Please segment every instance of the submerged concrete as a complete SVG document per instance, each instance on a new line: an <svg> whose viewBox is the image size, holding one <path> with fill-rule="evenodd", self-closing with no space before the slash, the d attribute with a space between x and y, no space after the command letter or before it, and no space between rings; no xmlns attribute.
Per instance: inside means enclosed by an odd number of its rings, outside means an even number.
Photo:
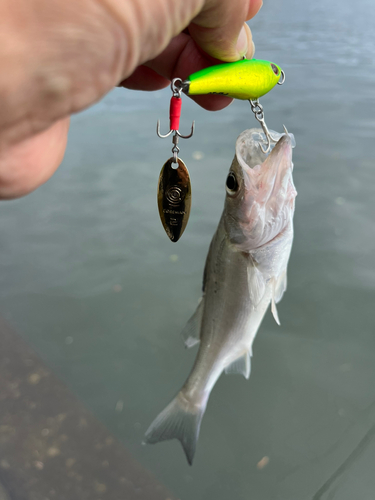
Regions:
<svg viewBox="0 0 375 500"><path fill-rule="evenodd" d="M23 340L0 319L0 500L98 500L102 498L109 500L172 500L171 494L146 470L127 451L66 388Z"/></svg>

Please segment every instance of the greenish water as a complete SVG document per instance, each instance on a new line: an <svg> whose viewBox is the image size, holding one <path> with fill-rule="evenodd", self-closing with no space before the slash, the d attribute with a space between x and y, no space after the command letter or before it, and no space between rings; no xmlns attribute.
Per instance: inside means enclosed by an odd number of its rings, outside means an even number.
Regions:
<svg viewBox="0 0 375 500"><path fill-rule="evenodd" d="M156 184L161 167L170 154L171 141L156 138L155 123L160 117L165 131L170 92L139 93L116 89L95 107L73 118L67 153L62 167L46 185L24 199L1 204L0 232L0 312L36 350L62 380L131 452L182 500L329 500L370 500L374 499L375 421L375 158L375 62L374 6L372 0L317 2L309 4L292 0L268 0L252 25L258 57L275 61L286 71L286 83L262 99L269 127L281 131L283 122L296 137L294 181L298 192L295 220L295 241L289 268L289 285L279 309L281 328L268 313L255 340L251 379L222 376L213 391L203 422L194 465L190 468L177 441L142 447L143 432L184 382L197 351L185 351L179 334L199 299L205 255L223 209L225 176L233 157L235 140L242 130L256 126L247 103L237 102L219 113L208 113L184 98L181 131L188 130L194 118L198 130L190 141L181 141L181 156L190 170L193 187L193 203L189 226L179 243L171 244L164 233L156 209ZM266 455L270 461L261 471L256 465Z"/></svg>

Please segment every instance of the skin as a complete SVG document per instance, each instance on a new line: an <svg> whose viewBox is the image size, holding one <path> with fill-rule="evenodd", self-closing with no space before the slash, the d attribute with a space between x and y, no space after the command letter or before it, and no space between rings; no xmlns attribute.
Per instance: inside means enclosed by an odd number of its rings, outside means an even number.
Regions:
<svg viewBox="0 0 375 500"><path fill-rule="evenodd" d="M255 15L263 4L261 0L37 0L0 0L0 199L9 199L25 195L44 183L54 172L62 161L66 146L70 115L86 108L99 100L117 84L132 89L151 91L166 87L176 75L182 78L219 60L229 62L239 60L244 54L248 59L254 55L254 49L250 29L244 23ZM202 96L194 99L206 110L219 110L228 105L232 100L221 96Z"/></svg>

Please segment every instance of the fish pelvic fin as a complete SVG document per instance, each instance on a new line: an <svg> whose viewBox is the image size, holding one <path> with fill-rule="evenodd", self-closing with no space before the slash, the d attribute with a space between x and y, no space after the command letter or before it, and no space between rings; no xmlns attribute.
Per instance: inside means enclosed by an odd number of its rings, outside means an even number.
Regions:
<svg viewBox="0 0 375 500"><path fill-rule="evenodd" d="M272 292L271 307L271 311L274 318L277 324L280 326L280 322L277 309L276 306L276 296L277 290L276 292L277 282L275 278L272 278Z"/></svg>
<svg viewBox="0 0 375 500"><path fill-rule="evenodd" d="M276 280L276 278L272 278L272 295L271 310L275 320L278 325L280 325L280 322L277 309L276 304L280 302L287 287L287 274L285 269Z"/></svg>
<svg viewBox="0 0 375 500"><path fill-rule="evenodd" d="M274 318L277 324L280 326L280 322L276 305L275 301L274 296L272 296L271 311Z"/></svg>
<svg viewBox="0 0 375 500"><path fill-rule="evenodd" d="M283 296L283 295L287 288L287 270L285 269L278 278L275 283L274 294L275 302L276 304L280 302Z"/></svg>
<svg viewBox="0 0 375 500"><path fill-rule="evenodd" d="M181 390L176 397L172 401L156 418L149 427L145 435L144 443L154 444L161 441L175 439L180 441L189 464L192 465L200 430L201 421L205 411L207 400L203 401L201 405L196 404L188 400Z"/></svg>
<svg viewBox="0 0 375 500"><path fill-rule="evenodd" d="M199 302L196 310L189 320L181 333L186 348L190 348L199 343L200 341L201 326L204 307L204 296L202 296Z"/></svg>
<svg viewBox="0 0 375 500"><path fill-rule="evenodd" d="M266 288L266 282L264 277L261 271L257 267L256 263L251 259L251 265L249 265L247 270L248 276L248 282L250 299L253 306L255 309L259 305L264 295Z"/></svg>
<svg viewBox="0 0 375 500"><path fill-rule="evenodd" d="M230 364L225 368L225 374L241 374L247 379L249 378L251 370L251 356L249 351L246 351L243 355Z"/></svg>

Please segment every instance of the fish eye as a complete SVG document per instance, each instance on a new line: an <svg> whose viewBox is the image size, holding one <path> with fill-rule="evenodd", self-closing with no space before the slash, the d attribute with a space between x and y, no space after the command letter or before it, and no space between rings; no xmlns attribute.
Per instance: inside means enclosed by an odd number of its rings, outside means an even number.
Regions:
<svg viewBox="0 0 375 500"><path fill-rule="evenodd" d="M275 64L271 63L271 67L276 76L280 75L279 74L279 70L277 66Z"/></svg>
<svg viewBox="0 0 375 500"><path fill-rule="evenodd" d="M238 183L235 175L233 172L229 172L226 182L226 186L228 194L234 194L238 189Z"/></svg>

